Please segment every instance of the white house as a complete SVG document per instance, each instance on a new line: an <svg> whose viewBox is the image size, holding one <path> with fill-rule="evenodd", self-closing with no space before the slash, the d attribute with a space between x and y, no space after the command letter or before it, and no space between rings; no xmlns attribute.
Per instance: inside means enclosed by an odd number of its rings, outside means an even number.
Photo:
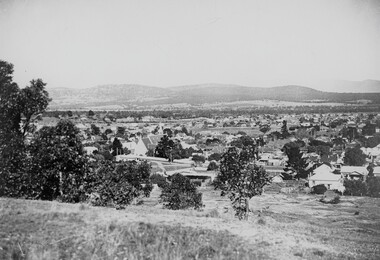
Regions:
<svg viewBox="0 0 380 260"><path fill-rule="evenodd" d="M325 164L323 164L317 168L313 171L314 175L312 175L309 179L309 187L312 187L320 184L324 184L325 185L327 189L335 189L340 190L344 189L343 183L343 179L341 175L342 174L335 174L332 168Z"/></svg>
<svg viewBox="0 0 380 260"><path fill-rule="evenodd" d="M145 144L141 138L139 138L136 144L134 154L137 155L142 156L146 156L146 154L148 151L148 149Z"/></svg>
<svg viewBox="0 0 380 260"><path fill-rule="evenodd" d="M367 171L366 166L342 166L341 169L341 173L343 177L356 180L364 180L368 174L368 169Z"/></svg>
<svg viewBox="0 0 380 260"><path fill-rule="evenodd" d="M91 146L87 147L83 147L84 151L88 154L86 155L92 155L94 151L98 151L98 148Z"/></svg>

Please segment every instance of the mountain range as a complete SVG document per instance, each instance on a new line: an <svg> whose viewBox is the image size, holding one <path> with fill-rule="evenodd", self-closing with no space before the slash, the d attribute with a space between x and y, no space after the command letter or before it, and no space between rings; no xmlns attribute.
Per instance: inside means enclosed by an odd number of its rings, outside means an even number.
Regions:
<svg viewBox="0 0 380 260"><path fill-rule="evenodd" d="M111 85L105 85L84 89L56 88L47 89L52 99L49 109L68 109L113 107L117 109L139 107L149 107L161 105L187 104L197 106L205 104L237 102L242 101L269 100L273 100L295 102L327 102L350 103L365 102L375 104L380 104L380 81L375 81L370 83L372 93L348 93L326 92L307 87L291 85L266 88L256 87L251 87L228 84L207 84L180 86L165 88L131 84ZM352 88L355 83L351 83L350 88Z"/></svg>

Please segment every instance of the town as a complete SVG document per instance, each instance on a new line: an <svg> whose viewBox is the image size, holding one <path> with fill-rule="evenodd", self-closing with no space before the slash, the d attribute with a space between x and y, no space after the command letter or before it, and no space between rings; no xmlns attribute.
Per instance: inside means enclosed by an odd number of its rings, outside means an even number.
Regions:
<svg viewBox="0 0 380 260"><path fill-rule="evenodd" d="M257 148L258 155L256 163L263 166L266 170L277 181L291 178L292 172L286 172L285 167L289 159L284 149L288 144L296 144L305 161L305 170L309 170L308 183L310 187L320 184L332 189L343 189L343 182L346 178L364 181L368 175L370 166L374 175L380 177L380 114L374 113L336 113L314 114L259 114L222 117L206 117L183 119L170 119L151 116L119 118L115 117L113 111L84 111L65 111L55 112L56 117L41 117L35 121L37 130L45 125L54 125L61 119L67 119L72 120L80 131L80 138L88 155L94 160L104 159L120 161L125 160L146 160L152 163L153 172L166 176L179 172L197 180L214 179L219 160L228 147L239 145L244 139L250 139ZM165 136L172 140L171 155L165 153L157 154L157 148Z"/></svg>

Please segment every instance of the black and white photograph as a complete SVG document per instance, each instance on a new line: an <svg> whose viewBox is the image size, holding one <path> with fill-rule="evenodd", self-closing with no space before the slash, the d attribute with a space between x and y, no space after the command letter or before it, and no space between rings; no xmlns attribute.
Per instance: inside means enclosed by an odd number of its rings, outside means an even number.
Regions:
<svg viewBox="0 0 380 260"><path fill-rule="evenodd" d="M380 0L4 0L0 0L0 260L183 260L225 259L229 260L380 259Z"/></svg>

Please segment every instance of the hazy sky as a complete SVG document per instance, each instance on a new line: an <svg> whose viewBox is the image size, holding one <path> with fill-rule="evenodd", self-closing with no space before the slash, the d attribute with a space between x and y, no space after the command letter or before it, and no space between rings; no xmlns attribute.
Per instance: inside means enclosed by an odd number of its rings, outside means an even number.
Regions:
<svg viewBox="0 0 380 260"><path fill-rule="evenodd" d="M336 79L353 80L380 79L380 1L350 0L309 0L264 0L260 1L188 0L134 0L107 1L87 0L24 0L14 1L0 0L0 58L13 63L15 67L14 80L23 88L32 78L42 78L51 87L70 87L81 88L110 83L142 84L160 87L204 83L230 83L251 86L268 86L293 84L306 85L326 90L328 86L316 85L320 81Z"/></svg>

